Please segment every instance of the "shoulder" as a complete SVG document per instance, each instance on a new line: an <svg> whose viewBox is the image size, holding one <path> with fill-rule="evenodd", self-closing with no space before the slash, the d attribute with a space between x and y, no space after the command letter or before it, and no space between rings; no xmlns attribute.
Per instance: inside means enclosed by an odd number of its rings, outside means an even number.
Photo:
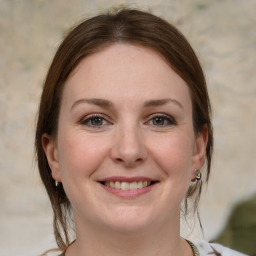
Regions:
<svg viewBox="0 0 256 256"><path fill-rule="evenodd" d="M213 255L212 253L218 253L222 256L246 256L245 254L238 252L223 246L219 244L211 243L209 243L205 241L200 241L196 243L195 244L200 252L200 256Z"/></svg>

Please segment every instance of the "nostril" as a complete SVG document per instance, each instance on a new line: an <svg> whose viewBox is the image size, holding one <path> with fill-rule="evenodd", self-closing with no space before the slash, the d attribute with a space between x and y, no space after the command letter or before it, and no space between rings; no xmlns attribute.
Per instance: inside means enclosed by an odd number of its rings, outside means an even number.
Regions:
<svg viewBox="0 0 256 256"><path fill-rule="evenodd" d="M110 155L112 159L115 163L123 164L130 167L136 165L140 164L146 160L147 156L146 150L135 145L130 145L121 141L120 143L116 143L112 148L110 154Z"/></svg>
<svg viewBox="0 0 256 256"><path fill-rule="evenodd" d="M139 158L134 161L136 162L140 162L144 160L141 158Z"/></svg>
<svg viewBox="0 0 256 256"><path fill-rule="evenodd" d="M124 161L120 158L116 158L116 161L121 163L122 162Z"/></svg>
<svg viewBox="0 0 256 256"><path fill-rule="evenodd" d="M132 168L143 163L143 158L129 158L127 157L125 158L118 157L114 159L115 163L124 165L125 166L128 168Z"/></svg>

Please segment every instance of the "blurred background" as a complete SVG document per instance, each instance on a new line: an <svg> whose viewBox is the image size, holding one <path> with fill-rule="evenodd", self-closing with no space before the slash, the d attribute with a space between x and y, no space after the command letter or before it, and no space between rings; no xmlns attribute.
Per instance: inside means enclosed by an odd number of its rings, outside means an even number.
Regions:
<svg viewBox="0 0 256 256"><path fill-rule="evenodd" d="M35 162L33 145L36 115L42 86L49 65L58 45L69 28L81 20L120 5L126 5L152 11L176 25L187 37L196 51L205 71L213 107L213 123L215 131L215 148L212 172L209 185L203 192L200 207L201 218L204 231L204 237L196 222L192 235L193 221L186 224L184 220L181 233L193 240L203 239L214 240L251 255L256 255L256 161L256 42L256 0L152 0L145 1L99 0L0 0L0 205L0 255L9 256L35 256L55 246L52 228L52 218L50 204L40 181Z"/></svg>

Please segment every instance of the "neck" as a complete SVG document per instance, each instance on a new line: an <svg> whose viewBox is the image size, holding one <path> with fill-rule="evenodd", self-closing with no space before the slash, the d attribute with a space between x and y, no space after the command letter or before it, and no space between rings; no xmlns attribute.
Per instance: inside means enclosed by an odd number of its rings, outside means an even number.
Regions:
<svg viewBox="0 0 256 256"><path fill-rule="evenodd" d="M133 231L121 231L105 229L93 226L91 228L86 222L86 227L82 227L81 225L77 226L77 235L76 242L69 247L65 256L85 256L101 256L105 255L118 256L138 255L143 256L169 256L173 255L178 256L186 255L191 256L193 255L190 247L180 236L179 229L179 221L175 221L176 225L170 225L158 226L157 228L151 227L144 229Z"/></svg>

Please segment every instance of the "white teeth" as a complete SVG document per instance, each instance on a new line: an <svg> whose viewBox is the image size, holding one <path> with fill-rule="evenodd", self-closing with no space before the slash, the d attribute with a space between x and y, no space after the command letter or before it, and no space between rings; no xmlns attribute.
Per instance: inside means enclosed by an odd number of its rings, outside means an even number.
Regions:
<svg viewBox="0 0 256 256"><path fill-rule="evenodd" d="M114 188L119 189L121 189L121 184L118 180L117 182L114 182Z"/></svg>
<svg viewBox="0 0 256 256"><path fill-rule="evenodd" d="M130 183L130 187L129 185L130 190L134 190L138 188L137 182L134 182Z"/></svg>
<svg viewBox="0 0 256 256"><path fill-rule="evenodd" d="M141 181L140 180L137 184L138 189L139 188L143 188L143 182Z"/></svg>
<svg viewBox="0 0 256 256"><path fill-rule="evenodd" d="M134 190L143 188L148 186L152 183L149 181L140 181L136 182L136 181L128 183L130 182L127 182L111 181L109 182L104 182L104 186L105 185L112 188L124 190Z"/></svg>
<svg viewBox="0 0 256 256"><path fill-rule="evenodd" d="M130 188L130 187L128 182L121 182L121 190L129 190Z"/></svg>

